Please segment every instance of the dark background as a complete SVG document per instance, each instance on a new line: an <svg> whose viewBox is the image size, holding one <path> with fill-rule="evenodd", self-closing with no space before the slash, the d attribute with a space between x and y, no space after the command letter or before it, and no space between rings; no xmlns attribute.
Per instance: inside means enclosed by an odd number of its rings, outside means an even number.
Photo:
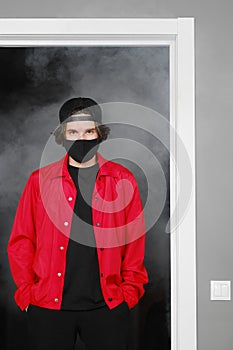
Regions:
<svg viewBox="0 0 233 350"><path fill-rule="evenodd" d="M1 205L0 240L1 253L0 270L1 287L0 292L0 307L1 317L4 321L4 328L2 328L1 349L27 349L26 322L26 315L20 311L13 301L15 286L10 273L6 251L7 244L19 198L29 174L40 165L41 154L50 135L58 123L57 113L60 106L66 99L76 96L88 96L96 99L99 103L120 102L136 103L153 109L169 120L169 53L167 47L133 47L129 48L115 47L37 47L38 48L0 48L0 94L1 98L0 111L1 128L0 133L0 165L1 169L0 194ZM147 239L145 263L149 273L150 282L146 287L146 292L139 304L131 313L131 339L130 350L153 349L161 350L170 348L169 342L170 328L170 236L164 232L169 218L169 191L168 189L166 205L159 219L147 234ZM152 150L163 169L169 189L169 153L158 140L146 132L136 128L116 125L112 127L111 138L117 137L130 138L141 142ZM146 202L148 188L145 174L133 163L119 159L118 161L129 167L134 173L138 181L143 203ZM156 178L153 185L156 189Z"/></svg>

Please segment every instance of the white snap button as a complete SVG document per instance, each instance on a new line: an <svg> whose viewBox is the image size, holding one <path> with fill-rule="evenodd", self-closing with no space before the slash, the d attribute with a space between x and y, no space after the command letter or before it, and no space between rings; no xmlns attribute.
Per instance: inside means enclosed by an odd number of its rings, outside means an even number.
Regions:
<svg viewBox="0 0 233 350"><path fill-rule="evenodd" d="M54 302L58 302L59 300L60 299L56 298L55 297Z"/></svg>
<svg viewBox="0 0 233 350"><path fill-rule="evenodd" d="M58 275L56 276L61 277L62 274L60 272L56 274Z"/></svg>
<svg viewBox="0 0 233 350"><path fill-rule="evenodd" d="M68 226L69 224L66 220L64 223L64 226Z"/></svg>
<svg viewBox="0 0 233 350"><path fill-rule="evenodd" d="M72 197L68 197L68 201L72 201L74 199Z"/></svg>
<svg viewBox="0 0 233 350"><path fill-rule="evenodd" d="M60 250L64 250L64 246L60 246Z"/></svg>

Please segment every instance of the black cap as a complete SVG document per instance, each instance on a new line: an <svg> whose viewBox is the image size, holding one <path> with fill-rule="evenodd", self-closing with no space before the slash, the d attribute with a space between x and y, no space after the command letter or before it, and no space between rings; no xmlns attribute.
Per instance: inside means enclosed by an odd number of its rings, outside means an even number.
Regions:
<svg viewBox="0 0 233 350"><path fill-rule="evenodd" d="M73 98L66 101L61 107L59 111L59 117L60 123L66 122L74 120L91 120L96 122L101 125L102 118L102 114L101 109L97 102L90 98L80 97L77 98ZM82 111L84 114L88 114L88 116L80 116L74 115L77 113Z"/></svg>

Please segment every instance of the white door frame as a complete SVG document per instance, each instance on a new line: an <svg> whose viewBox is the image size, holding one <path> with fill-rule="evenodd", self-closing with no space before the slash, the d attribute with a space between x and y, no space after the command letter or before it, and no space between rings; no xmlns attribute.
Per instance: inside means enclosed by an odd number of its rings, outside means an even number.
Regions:
<svg viewBox="0 0 233 350"><path fill-rule="evenodd" d="M195 179L195 89L194 66L194 18L163 19L127 18L33 18L8 18L0 20L0 46L56 46L81 45L85 46L112 45L128 46L133 45L168 45L170 54L170 181L171 241L171 332L172 350L196 350L197 343L196 332L196 248Z"/></svg>

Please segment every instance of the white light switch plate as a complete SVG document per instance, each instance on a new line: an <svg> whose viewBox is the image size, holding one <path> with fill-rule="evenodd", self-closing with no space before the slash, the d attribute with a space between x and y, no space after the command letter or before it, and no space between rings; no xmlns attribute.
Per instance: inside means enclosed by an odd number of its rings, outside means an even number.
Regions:
<svg viewBox="0 0 233 350"><path fill-rule="evenodd" d="M231 300L231 281L210 281L211 285L210 286L210 291L211 291L210 295L210 299L213 300Z"/></svg>

